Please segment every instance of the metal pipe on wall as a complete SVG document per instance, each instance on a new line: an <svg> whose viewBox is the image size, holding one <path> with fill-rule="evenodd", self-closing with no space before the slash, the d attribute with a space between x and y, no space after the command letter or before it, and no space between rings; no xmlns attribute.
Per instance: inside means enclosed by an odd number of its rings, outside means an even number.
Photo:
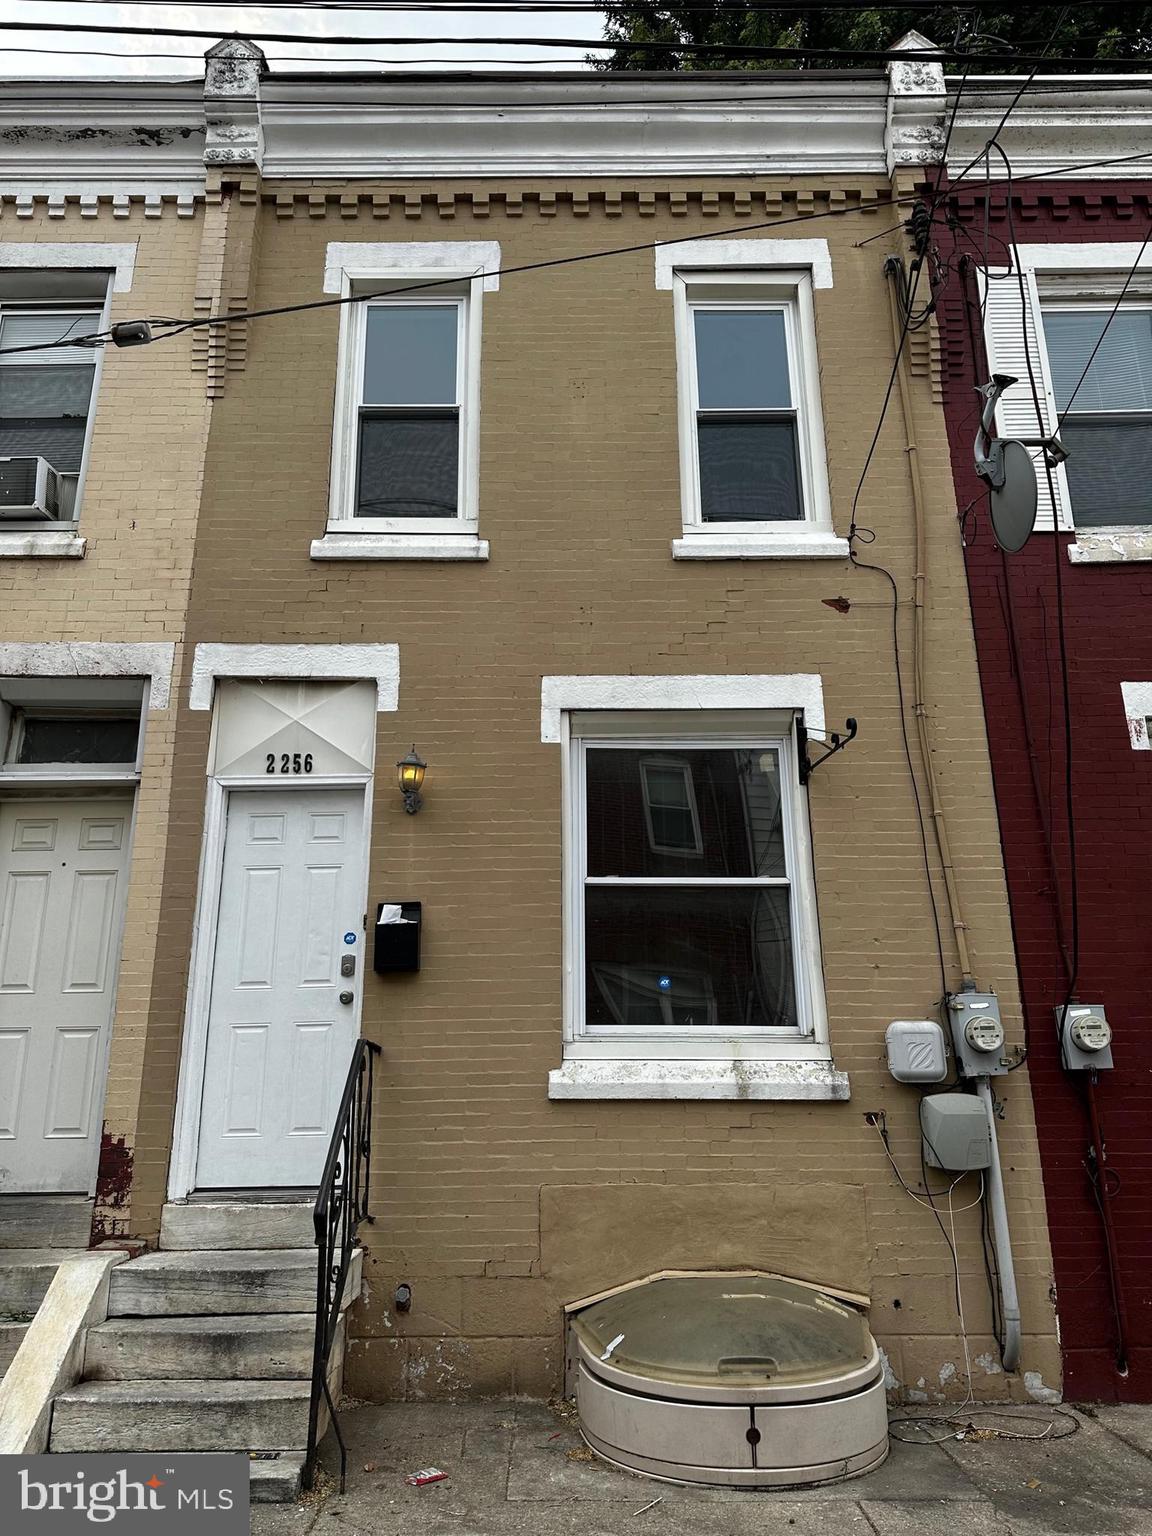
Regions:
<svg viewBox="0 0 1152 1536"><path fill-rule="evenodd" d="M987 1201L992 1220L993 1238L1000 1281L1001 1302L1004 1330L1002 1361L1005 1371L1015 1371L1019 1361L1021 1328L1021 1319L997 1135L995 1109L990 1077L984 1076L976 1080L977 1093L983 1104L989 1127L991 1146L991 1158L987 1174Z"/></svg>

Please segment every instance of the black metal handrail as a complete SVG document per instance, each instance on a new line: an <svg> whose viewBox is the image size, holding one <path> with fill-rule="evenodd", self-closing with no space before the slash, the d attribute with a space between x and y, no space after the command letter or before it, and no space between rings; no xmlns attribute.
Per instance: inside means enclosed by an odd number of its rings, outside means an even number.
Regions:
<svg viewBox="0 0 1152 1536"><path fill-rule="evenodd" d="M340 1485L344 1492L347 1454L328 1380L329 1358L340 1323L344 1293L361 1220L373 1221L368 1209L370 1190L371 1126L375 1056L380 1055L380 1046L362 1039L355 1046L314 1208L314 1221L317 1256L316 1314L307 1447L303 1476L305 1489L313 1486L318 1447L321 1400L326 1401L331 1425L339 1443L341 1468Z"/></svg>

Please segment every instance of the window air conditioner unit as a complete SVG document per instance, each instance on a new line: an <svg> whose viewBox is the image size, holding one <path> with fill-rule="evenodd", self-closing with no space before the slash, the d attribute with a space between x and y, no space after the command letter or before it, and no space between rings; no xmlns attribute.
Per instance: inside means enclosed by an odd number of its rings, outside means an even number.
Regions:
<svg viewBox="0 0 1152 1536"><path fill-rule="evenodd" d="M60 477L45 458L37 456L0 456L0 519L40 519L53 520L59 518L60 500Z"/></svg>

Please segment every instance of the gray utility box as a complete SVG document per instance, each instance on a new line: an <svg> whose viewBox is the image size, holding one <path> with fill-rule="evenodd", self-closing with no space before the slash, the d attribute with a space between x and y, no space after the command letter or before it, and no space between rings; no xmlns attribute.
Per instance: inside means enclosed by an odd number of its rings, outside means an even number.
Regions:
<svg viewBox="0 0 1152 1536"><path fill-rule="evenodd" d="M1072 1003L1065 1009L1057 1007L1055 1011L1063 1065L1066 1070L1078 1071L1111 1069L1113 1065L1111 1045L1112 1033L1103 1005Z"/></svg>
<svg viewBox="0 0 1152 1536"><path fill-rule="evenodd" d="M942 1082L948 1077L948 1063L944 1033L939 1023L932 1020L900 1020L891 1022L886 1031L885 1038L889 1071L895 1080L902 1082L923 1083Z"/></svg>
<svg viewBox="0 0 1152 1536"><path fill-rule="evenodd" d="M985 1108L981 1099L966 1093L945 1093L923 1097L921 1102L920 1119L926 1163L930 1166L954 1171L984 1169L990 1165L992 1149L991 1133Z"/></svg>
<svg viewBox="0 0 1152 1536"><path fill-rule="evenodd" d="M953 1044L958 1070L963 1077L970 1078L1004 1074L1014 1066L1006 1049L998 1002L995 993L962 992L949 995L945 1000L944 1009Z"/></svg>

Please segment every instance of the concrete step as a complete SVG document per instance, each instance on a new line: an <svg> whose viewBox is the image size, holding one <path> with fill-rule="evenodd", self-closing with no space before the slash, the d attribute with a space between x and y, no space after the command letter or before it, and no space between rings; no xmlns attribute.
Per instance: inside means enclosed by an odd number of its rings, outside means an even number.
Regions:
<svg viewBox="0 0 1152 1536"><path fill-rule="evenodd" d="M198 1379L306 1379L310 1377L315 1323L312 1313L274 1313L266 1315L243 1315L128 1318L119 1316L88 1330L83 1376L93 1380Z"/></svg>
<svg viewBox="0 0 1152 1536"><path fill-rule="evenodd" d="M52 1248L0 1249L0 1319L15 1319L26 1318L36 1312L60 1264L73 1250Z"/></svg>
<svg viewBox="0 0 1152 1536"><path fill-rule="evenodd" d="M295 1501L301 1490L301 1486L304 1457L302 1453L281 1453L255 1457L250 1461L250 1495L252 1503L287 1503Z"/></svg>
<svg viewBox="0 0 1152 1536"><path fill-rule="evenodd" d="M314 1309L317 1265L316 1249L203 1252L159 1251L118 1266L111 1274L109 1317L139 1316L159 1317L310 1312ZM350 1269L345 1306L360 1293L362 1254L357 1250Z"/></svg>
<svg viewBox="0 0 1152 1536"><path fill-rule="evenodd" d="M300 1451L306 1448L310 1387L307 1381L225 1381L163 1380L142 1382L87 1381L60 1394L54 1401L49 1449L54 1452L265 1450Z"/></svg>
<svg viewBox="0 0 1152 1536"><path fill-rule="evenodd" d="M313 1207L310 1203L216 1202L194 1202L179 1204L167 1203L162 1210L160 1250L243 1250L298 1249L314 1245Z"/></svg>
<svg viewBox="0 0 1152 1536"><path fill-rule="evenodd" d="M83 1250L89 1247L93 1200L84 1196L0 1195L0 1249L61 1248Z"/></svg>
<svg viewBox="0 0 1152 1536"><path fill-rule="evenodd" d="M13 1358L29 1326L30 1319L4 1322L0 1322L0 1378L2 1378Z"/></svg>

